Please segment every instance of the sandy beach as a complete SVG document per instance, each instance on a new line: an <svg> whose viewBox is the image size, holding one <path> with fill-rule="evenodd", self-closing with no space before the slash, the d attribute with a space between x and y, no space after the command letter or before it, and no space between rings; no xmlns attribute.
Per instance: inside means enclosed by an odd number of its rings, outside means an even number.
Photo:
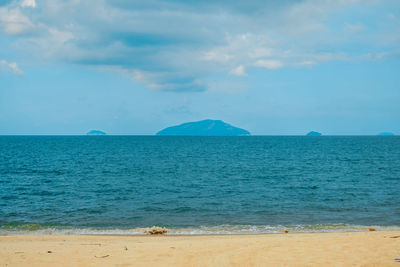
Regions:
<svg viewBox="0 0 400 267"><path fill-rule="evenodd" d="M0 236L0 262L2 266L400 266L400 262L396 262L394 258L400 258L400 231L378 231L374 232L318 233L299 233L256 235L194 236L101 236L79 235L40 235Z"/></svg>

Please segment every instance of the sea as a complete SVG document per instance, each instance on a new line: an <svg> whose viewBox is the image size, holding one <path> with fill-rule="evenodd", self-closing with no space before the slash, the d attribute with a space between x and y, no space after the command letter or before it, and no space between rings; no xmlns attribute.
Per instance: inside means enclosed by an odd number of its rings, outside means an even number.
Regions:
<svg viewBox="0 0 400 267"><path fill-rule="evenodd" d="M170 229L169 235L281 233L284 229L295 232L363 231L370 226L380 230L400 230L400 136L326 136L318 137L296 136L192 137L160 136L0 136L0 235L29 234L104 234L142 235L147 227L158 226Z"/></svg>

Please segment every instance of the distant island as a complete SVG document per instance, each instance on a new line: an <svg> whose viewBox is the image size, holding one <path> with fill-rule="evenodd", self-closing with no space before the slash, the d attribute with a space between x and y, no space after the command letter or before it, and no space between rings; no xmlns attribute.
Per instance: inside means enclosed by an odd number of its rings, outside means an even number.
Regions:
<svg viewBox="0 0 400 267"><path fill-rule="evenodd" d="M90 136L96 135L94 136L102 135L106 135L106 133L102 131L98 130L92 130L88 132L87 135L92 135Z"/></svg>
<svg viewBox="0 0 400 267"><path fill-rule="evenodd" d="M200 121L184 123L179 125L166 128L156 133L156 135L169 136L247 136L251 134L248 131L231 125L220 120L212 120L208 119Z"/></svg>
<svg viewBox="0 0 400 267"><path fill-rule="evenodd" d="M314 131L310 131L310 132L305 135L308 136L322 136L322 134L318 132Z"/></svg>
<svg viewBox="0 0 400 267"><path fill-rule="evenodd" d="M389 132L382 132L377 135L379 136L393 136L396 134Z"/></svg>

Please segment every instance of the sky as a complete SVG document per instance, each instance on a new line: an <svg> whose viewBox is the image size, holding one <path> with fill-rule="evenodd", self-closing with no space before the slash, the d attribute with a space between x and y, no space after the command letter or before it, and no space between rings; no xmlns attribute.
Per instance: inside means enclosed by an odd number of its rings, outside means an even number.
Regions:
<svg viewBox="0 0 400 267"><path fill-rule="evenodd" d="M198 1L186 0L0 0L0 135L81 135L95 128L116 135L151 135L166 127L186 122L207 119L218 119L249 131L254 135L302 135L312 130L328 135L374 135L384 131L400 134L400 1L396 0L249 0L245 1L211 0Z"/></svg>

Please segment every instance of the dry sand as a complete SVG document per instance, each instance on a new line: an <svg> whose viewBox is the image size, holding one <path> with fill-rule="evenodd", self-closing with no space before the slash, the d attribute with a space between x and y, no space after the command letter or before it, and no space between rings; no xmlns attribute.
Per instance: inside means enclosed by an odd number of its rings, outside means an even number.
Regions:
<svg viewBox="0 0 400 267"><path fill-rule="evenodd" d="M400 231L377 231L375 232L282 234L256 235L198 236L82 236L74 235L0 236L0 266L396 266L400 267L400 262L395 262L394 258L400 258Z"/></svg>

